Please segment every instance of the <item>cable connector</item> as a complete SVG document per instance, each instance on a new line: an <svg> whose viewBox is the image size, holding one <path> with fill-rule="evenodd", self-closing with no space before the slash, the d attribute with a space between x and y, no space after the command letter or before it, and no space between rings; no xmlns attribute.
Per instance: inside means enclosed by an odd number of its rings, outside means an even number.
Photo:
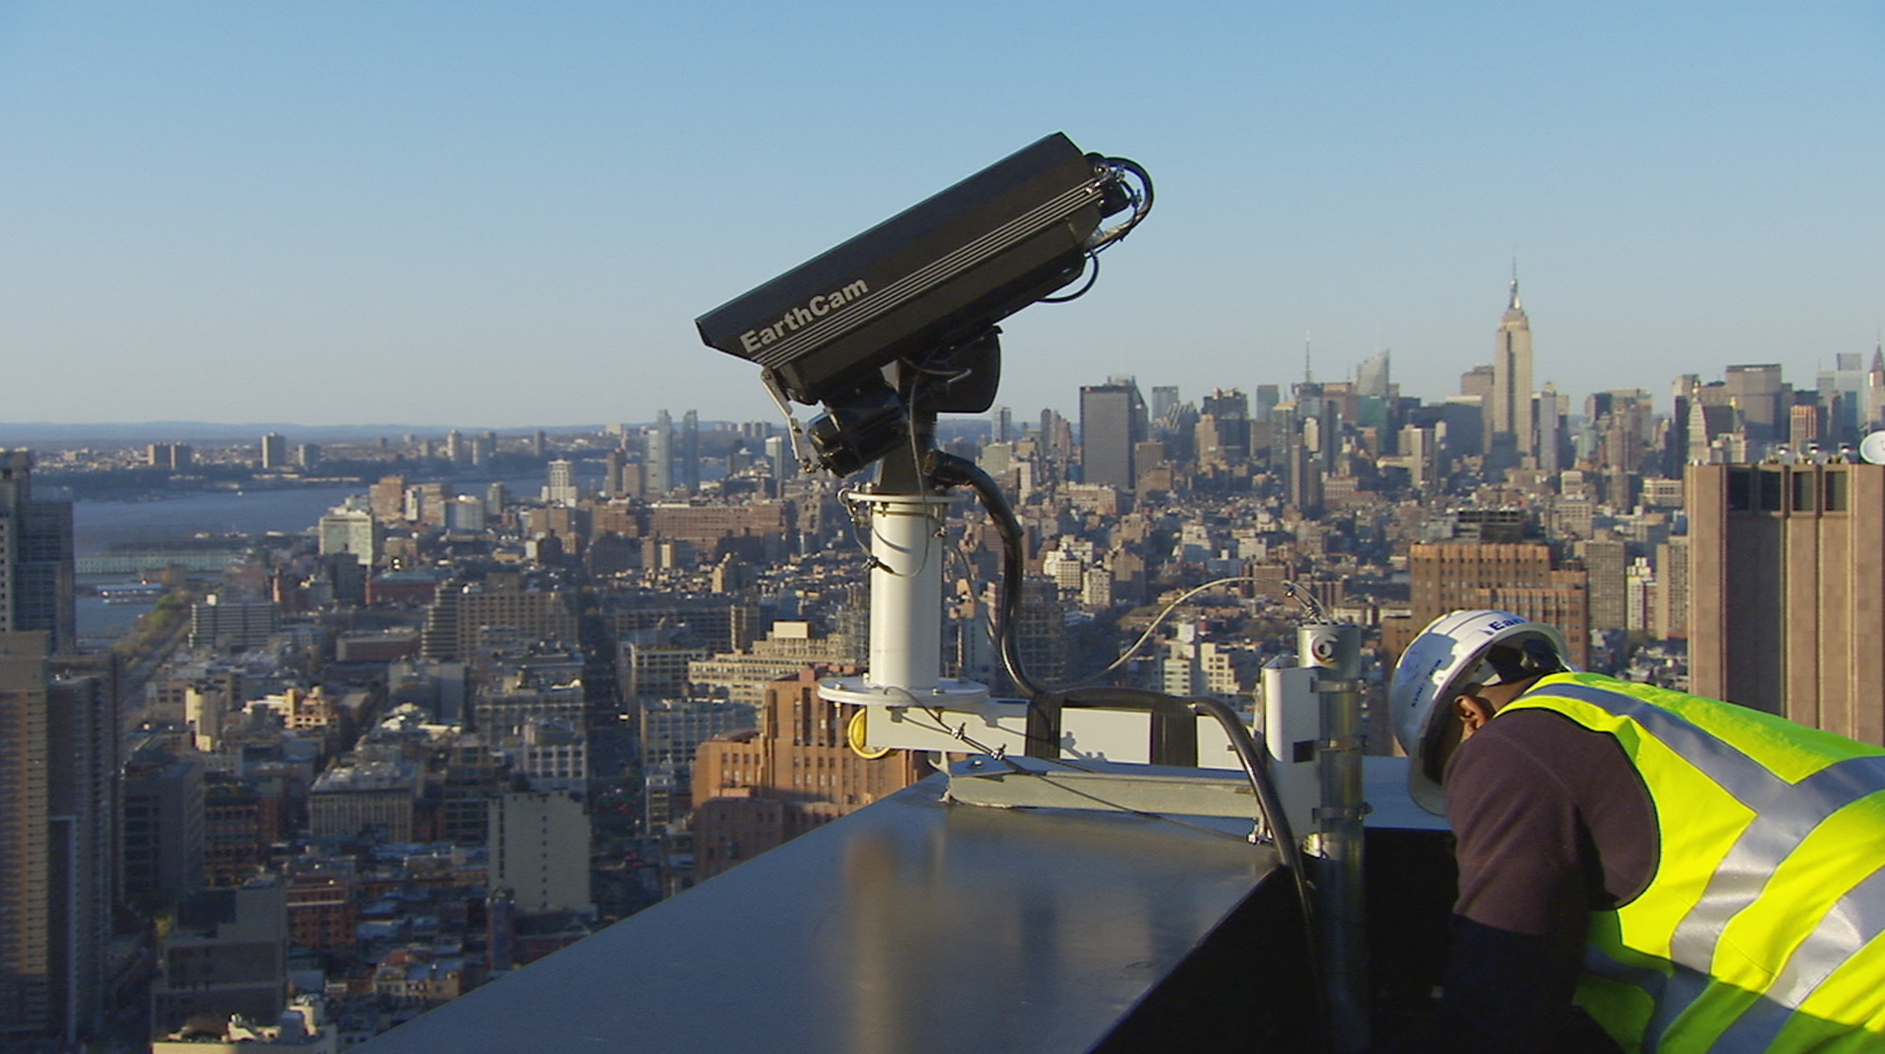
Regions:
<svg viewBox="0 0 1885 1054"><path fill-rule="evenodd" d="M924 478L933 486L943 487L972 486L981 470L973 462L956 455L932 448L924 453L922 468Z"/></svg>

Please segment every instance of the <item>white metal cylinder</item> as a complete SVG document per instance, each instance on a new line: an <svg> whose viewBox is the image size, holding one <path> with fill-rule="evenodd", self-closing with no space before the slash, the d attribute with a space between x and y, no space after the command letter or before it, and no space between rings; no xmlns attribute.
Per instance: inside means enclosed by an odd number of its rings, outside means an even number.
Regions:
<svg viewBox="0 0 1885 1054"><path fill-rule="evenodd" d="M861 495L853 498L868 505L874 562L870 577L871 622L869 667L866 683L874 687L899 687L918 694L936 687L941 673L942 588L945 553L941 529L949 502L949 498L913 495Z"/></svg>
<svg viewBox="0 0 1885 1054"><path fill-rule="evenodd" d="M1261 674L1263 705L1263 731L1271 763L1272 778L1291 827L1298 840L1315 830L1315 809L1320 803L1320 782L1317 745L1321 732L1320 702L1314 690L1314 670L1304 667L1266 667Z"/></svg>

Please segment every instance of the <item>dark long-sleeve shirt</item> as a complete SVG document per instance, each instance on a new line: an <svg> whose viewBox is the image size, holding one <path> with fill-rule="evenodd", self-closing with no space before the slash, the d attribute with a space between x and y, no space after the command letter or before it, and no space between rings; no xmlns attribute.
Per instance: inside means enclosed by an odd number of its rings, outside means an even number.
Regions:
<svg viewBox="0 0 1885 1054"><path fill-rule="evenodd" d="M1444 782L1449 817L1456 835L1460 883L1452 927L1453 945L1442 1002L1433 1020L1399 1050L1482 1052L1579 1052L1617 1049L1571 1007L1592 911L1611 909L1641 894L1655 874L1659 842L1656 814L1643 781L1616 740L1549 711L1521 710L1501 713L1459 746L1448 764Z"/></svg>

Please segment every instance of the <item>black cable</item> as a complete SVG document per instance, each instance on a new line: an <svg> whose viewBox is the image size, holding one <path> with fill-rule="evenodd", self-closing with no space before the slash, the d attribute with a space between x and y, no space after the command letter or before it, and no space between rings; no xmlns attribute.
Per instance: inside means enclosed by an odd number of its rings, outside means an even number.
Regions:
<svg viewBox="0 0 1885 1054"><path fill-rule="evenodd" d="M1238 755L1255 794L1260 816L1270 832L1283 867L1290 871L1299 900L1305 935L1305 954L1314 983L1320 1019L1326 1023L1328 1039L1335 1035L1319 947L1313 894L1302 853L1274 785L1266 752L1257 747L1249 731L1231 708L1217 699L1199 698L1188 702L1193 712L1210 715L1222 726Z"/></svg>
<svg viewBox="0 0 1885 1054"><path fill-rule="evenodd" d="M1090 291L1096 283L1099 275L1099 260L1096 250L1087 254L1086 258L1087 264L1082 267L1088 274L1086 282L1075 292L1062 296L1048 296L1040 298L1038 302L1051 304L1064 303L1080 298Z"/></svg>
<svg viewBox="0 0 1885 1054"><path fill-rule="evenodd" d="M1011 505L993 478L971 461L933 448L926 454L922 475L933 483L948 486L968 486L974 491L1002 538L1004 555L1002 576L998 591L997 630L998 651L1006 671L1020 693L1031 703L1047 692L1027 675L1018 653L1016 629L1018 625L1026 570L1024 536Z"/></svg>
<svg viewBox="0 0 1885 1054"><path fill-rule="evenodd" d="M1270 831L1284 866L1296 872L1296 882L1307 914L1313 912L1306 872L1300 850L1273 782L1266 753L1257 747L1251 734L1231 708L1217 699L1202 697L1186 701L1193 712L1210 716L1224 728L1252 786L1261 819Z"/></svg>

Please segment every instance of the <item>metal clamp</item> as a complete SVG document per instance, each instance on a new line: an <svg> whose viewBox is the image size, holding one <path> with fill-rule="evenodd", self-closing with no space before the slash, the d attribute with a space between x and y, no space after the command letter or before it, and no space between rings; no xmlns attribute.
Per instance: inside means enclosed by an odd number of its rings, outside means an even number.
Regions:
<svg viewBox="0 0 1885 1054"><path fill-rule="evenodd" d="M1354 806L1318 806L1312 811L1313 818L1318 821L1329 820L1347 821L1361 819L1373 811L1371 806L1365 802Z"/></svg>

